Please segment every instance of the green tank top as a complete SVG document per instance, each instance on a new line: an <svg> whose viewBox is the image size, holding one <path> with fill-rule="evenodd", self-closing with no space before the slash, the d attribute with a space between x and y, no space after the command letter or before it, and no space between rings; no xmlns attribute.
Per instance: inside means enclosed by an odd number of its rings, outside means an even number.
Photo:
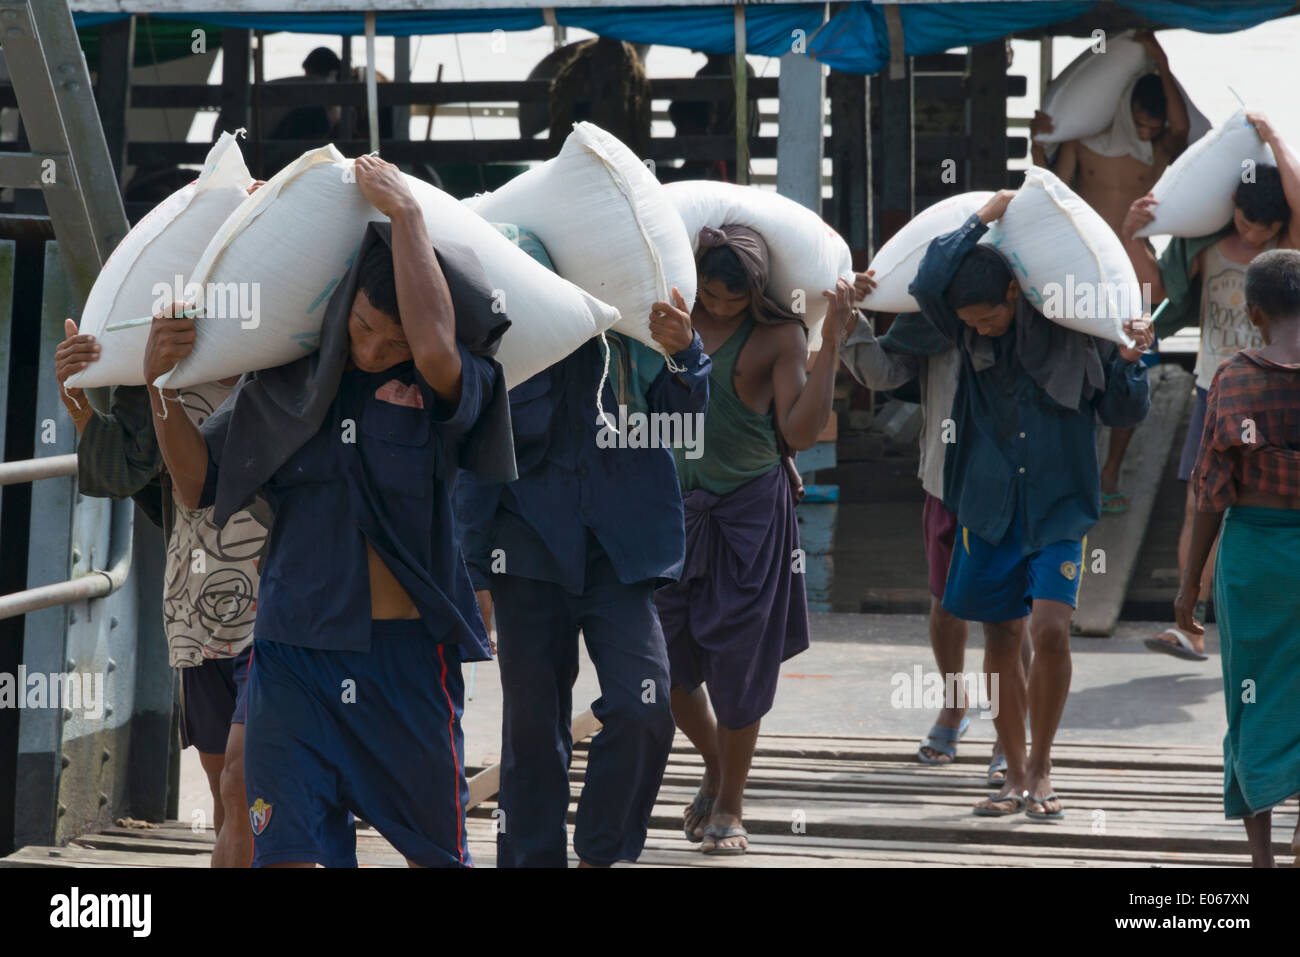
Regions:
<svg viewBox="0 0 1300 957"><path fill-rule="evenodd" d="M682 490L703 489L717 495L729 493L767 472L780 461L772 415L756 413L737 396L731 381L736 360L753 330L756 320L746 317L737 330L711 355L710 392L699 458L687 458L685 449L674 447L673 452Z"/></svg>

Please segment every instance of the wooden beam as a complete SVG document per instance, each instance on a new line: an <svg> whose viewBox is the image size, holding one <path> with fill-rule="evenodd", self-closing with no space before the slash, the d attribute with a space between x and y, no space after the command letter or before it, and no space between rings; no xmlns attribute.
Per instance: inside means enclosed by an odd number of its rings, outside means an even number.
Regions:
<svg viewBox="0 0 1300 957"><path fill-rule="evenodd" d="M996 190L1008 186L1007 158L1005 146L1007 129L1006 102L1008 93L1006 45L1003 39L970 48L971 78L968 108L970 141L968 154L970 166L968 190Z"/></svg>
<svg viewBox="0 0 1300 957"><path fill-rule="evenodd" d="M127 141L127 113L134 53L134 35L135 17L104 24L101 28L95 99L118 186L124 186L123 173Z"/></svg>
<svg viewBox="0 0 1300 957"><path fill-rule="evenodd" d="M222 81L220 87L212 90L219 97L220 110L217 133L248 127L251 97L250 74L250 52L251 32L246 29L224 28L222 34ZM150 87L135 87L132 91L132 106L147 106L151 104L139 102L140 93ZM168 104L157 105L189 105L180 103Z"/></svg>
<svg viewBox="0 0 1300 957"><path fill-rule="evenodd" d="M496 795L500 789L500 763L490 766L468 779L469 791L469 800L466 810L471 809ZM573 742L579 742L596 733L602 725L589 709L572 720L571 737Z"/></svg>
<svg viewBox="0 0 1300 957"><path fill-rule="evenodd" d="M867 164L867 77L832 71L826 83L831 102L832 139L826 148L832 159L832 174L836 192L832 200L831 223L855 252L868 250L870 239L867 215L869 182Z"/></svg>
<svg viewBox="0 0 1300 957"><path fill-rule="evenodd" d="M777 157L777 191L821 215L822 197L823 133L825 90L825 71L819 62L799 53L786 53L780 59L780 104Z"/></svg>

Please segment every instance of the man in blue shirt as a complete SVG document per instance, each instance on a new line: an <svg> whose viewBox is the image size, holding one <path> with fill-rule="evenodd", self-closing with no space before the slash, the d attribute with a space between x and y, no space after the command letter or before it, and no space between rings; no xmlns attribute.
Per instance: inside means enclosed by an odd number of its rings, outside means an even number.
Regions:
<svg viewBox="0 0 1300 957"><path fill-rule="evenodd" d="M391 224L371 224L348 278L330 302L317 354L271 371L246 375L227 404L198 431L184 415L166 414L167 395L151 388L156 429L177 497L191 508L215 504L215 522L244 494L266 500L275 515L261 582L248 700L244 778L255 842L254 866L356 866L351 810L369 822L415 866L470 866L466 835L461 663L490 657L464 561L454 541L450 488L473 431L502 384L501 366L458 341L463 318L449 261L431 246L419 208L397 169L372 156L356 160L356 183ZM190 351L194 338L192 320L158 317L145 362L149 382ZM277 422L276 381L310 370L306 391L279 389L299 418L317 417L303 441L292 438L292 415ZM270 463L244 486L238 484L261 457Z"/></svg>
<svg viewBox="0 0 1300 957"><path fill-rule="evenodd" d="M572 690L578 671L578 631L582 631L602 689L591 709L603 726L591 745L572 843L582 865L599 867L639 857L674 735L666 644L652 599L656 586L679 578L684 558L684 514L671 448L644 442L658 431L637 428L636 414L669 414L698 441L708 398L709 360L680 295L673 289L673 303L655 303L650 328L673 362L634 341L609 332L610 382L602 387L603 410L622 427L620 432L598 424L596 399L606 361L597 339L511 390L511 413L519 480L505 485L469 481L457 488L457 512L465 528L465 555L476 589L489 591L498 626L498 654L503 690L503 736L499 806L505 815L498 836L498 867L567 867L566 817L570 793Z"/></svg>
<svg viewBox="0 0 1300 957"><path fill-rule="evenodd" d="M1004 788L975 806L977 816L1006 816L1023 810L1035 820L1059 819L1065 813L1050 784L1050 750L1068 692L1071 673L1069 634L1084 560L1082 540L1101 514L1095 428L1097 419L1113 427L1132 427L1143 419L1149 407L1148 381L1139 357L1153 337L1144 319L1125 324L1136 347L1126 348L1051 323L1027 303L1005 261L994 247L977 245L990 223L1001 217L1015 191L1002 190L956 231L933 239L910 287L922 313L900 317L890 334L896 346L919 355L937 354L955 343L961 355L961 370L953 410L957 439L944 464L944 506L957 515L959 528L943 596L943 609L960 618L985 623L987 674L1000 676L995 725L1007 759ZM1027 682L1020 663L1021 619L1027 615L1034 654ZM1033 751L1026 755L1024 714L1028 705Z"/></svg>

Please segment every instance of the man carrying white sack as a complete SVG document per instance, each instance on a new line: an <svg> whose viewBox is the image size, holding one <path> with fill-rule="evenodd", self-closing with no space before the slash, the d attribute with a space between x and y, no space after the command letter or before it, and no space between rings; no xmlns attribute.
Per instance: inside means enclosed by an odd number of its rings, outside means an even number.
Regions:
<svg viewBox="0 0 1300 957"><path fill-rule="evenodd" d="M196 747L213 799L215 840L212 867L248 867L253 855L253 833L245 811L243 765L246 688L258 595L259 563L265 551L267 533L263 520L243 509L222 529L213 523L211 509L191 509L175 498L154 431L146 387L113 386L107 414L94 410L83 390L63 387L65 380L99 358L102 348L92 335L80 334L70 318L65 323L66 340L55 350L55 372L63 401L78 431L78 492L94 497L134 498L143 513L163 529L166 547L163 613L170 665L180 671L180 731L182 748ZM195 426L201 425L233 390L235 378L180 390L178 405Z"/></svg>
<svg viewBox="0 0 1300 957"><path fill-rule="evenodd" d="M1096 135L1062 143L1050 165L1042 145L1031 140L1034 164L1050 169L1106 220L1119 236L1132 201L1148 193L1164 171L1186 149L1190 126L1188 110L1169 66L1168 58L1151 31L1140 31L1134 38L1146 48L1158 71L1136 77L1125 90L1117 106L1112 126ZM1107 460L1101 471L1103 512L1124 513L1129 502L1119 489L1119 473L1134 430L1112 429ZM1030 125L1031 134L1053 131L1052 118L1039 110Z"/></svg>
<svg viewBox="0 0 1300 957"><path fill-rule="evenodd" d="M959 526L943 595L943 609L960 618L985 624L985 673L1000 676L995 725L1008 762L1004 786L974 807L976 816L1004 817L1024 812L1033 820L1061 819L1065 809L1051 787L1051 748L1068 693L1071 675L1070 624L1083 567L1083 538L1100 516L1099 473L1096 456L1096 422L1125 427L1138 424L1150 408L1146 368L1137 360L1152 338L1149 322L1129 320L1124 326L1136 345L1128 349L1054 324L1028 304L998 250L978 243L990 224L1001 217L1016 192L1002 189L960 228L932 241L909 288L922 312L898 318L890 334L911 354L936 355L955 345L962 358L953 412L956 440L944 464L945 507L956 514ZM1034 655L1027 680L1021 670L1022 623L1027 614ZM1029 717L1033 751L1026 749L1026 709Z"/></svg>
<svg viewBox="0 0 1300 957"><path fill-rule="evenodd" d="M942 601L957 528L957 517L943 505L943 475L949 442L945 440L945 422L950 420L960 369L960 355L954 347L932 356L901 353L890 333L876 338L869 318L855 311L849 320L848 335L839 357L857 380L875 392L897 389L914 379L919 379L922 417L918 474L925 493L922 521L930 596L929 630L931 646L941 676L963 675L968 636L967 622L944 610ZM919 762L929 765L947 765L955 761L959 741L970 726L966 701L947 701L917 752ZM992 757L986 773L986 785L999 788L1005 779L1007 763L999 741L995 740ZM855 290L861 298L876 288L872 271L855 275ZM1022 665L1026 674L1030 670L1031 646L1025 641L1022 646Z"/></svg>
<svg viewBox="0 0 1300 957"><path fill-rule="evenodd" d="M275 517L265 562L248 692L245 773L248 811L256 838L253 866L357 866L350 810L373 825L413 866L470 866L464 816L468 797L463 758L461 662L488 659L488 642L455 536L449 490L461 466L508 479L515 473L502 368L490 356L509 321L493 311L493 292L472 250L451 242L432 247L418 206L397 167L371 156L355 162L356 181L364 197L392 223L370 223L349 271L326 307L318 351L293 362L244 376L225 405L198 430L183 416L167 413L169 396L151 387L155 426L178 498L191 507L213 506L216 525L255 499L265 498ZM156 316L145 375L152 382L193 349L194 322Z"/></svg>
<svg viewBox="0 0 1300 957"><path fill-rule="evenodd" d="M609 382L601 380L606 361L598 338L511 389L510 400L519 479L505 484L470 476L456 487L456 501L471 576L488 616L495 612L503 708L497 867L567 867L568 861L566 818L570 801L571 725L580 631L599 680L600 695L590 708L603 727L591 743L573 834L573 847L582 867L602 867L639 858L675 733L669 703L669 672L664 636L652 602L655 587L681 574L684 548L683 514L672 452L659 440L684 442L699 452L699 422L708 404L710 363L679 293L673 289L670 302L653 303L649 330L673 363L640 342L609 332ZM535 239L515 232L518 244L550 269L550 259ZM621 432L599 423L597 390L604 410Z"/></svg>
<svg viewBox="0 0 1300 957"><path fill-rule="evenodd" d="M1233 220L1217 232L1204 237L1172 239L1158 261L1147 241L1133 235L1154 220L1156 202L1150 193L1134 201L1120 233L1141 284L1150 284L1153 303L1166 302L1156 318L1155 335L1168 336L1187 326L1200 326L1194 405L1179 464L1178 478L1188 483L1178 549L1180 575L1187 562L1196 510L1191 478L1200 450L1209 388L1218 367L1239 350L1262 347L1262 335L1246 313L1244 292L1246 268L1259 254L1275 248L1296 249L1300 247L1300 162L1261 113L1248 113L1247 120L1254 125L1262 141L1271 148L1278 165L1257 164L1252 179L1236 185ZM1205 661L1204 636L1172 627L1145 640L1148 649L1188 660ZM1215 559L1213 550L1205 565L1194 616L1197 622L1206 622Z"/></svg>
<svg viewBox="0 0 1300 957"><path fill-rule="evenodd" d="M830 300L823 329L826 344L808 372L807 329L796 315L766 294L770 253L761 235L745 226L700 229L697 263L697 300L691 319L711 356L710 405L704 424L702 456L673 449L685 507L686 555L680 580L660 588L654 598L668 646L674 720L704 758L705 770L696 797L684 812L684 834L707 854L740 855L748 850L748 835L743 823L743 796L762 718L773 706L782 662L808 649L810 634L795 503L801 490L788 449L810 449L830 416L840 336L852 307L853 286L843 279L822 294Z"/></svg>

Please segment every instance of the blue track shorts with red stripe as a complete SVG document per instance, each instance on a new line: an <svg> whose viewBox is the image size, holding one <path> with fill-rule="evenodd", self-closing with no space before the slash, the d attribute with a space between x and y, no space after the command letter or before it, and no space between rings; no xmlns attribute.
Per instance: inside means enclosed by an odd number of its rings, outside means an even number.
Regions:
<svg viewBox="0 0 1300 957"><path fill-rule="evenodd" d="M420 866L471 866L464 821L469 792L464 774L463 685L458 646L434 643L419 620L373 620L370 652L320 650L255 640L248 690L244 774L254 838L254 866L292 862L312 862L335 867L357 866L355 834L349 811L370 824L407 859Z"/></svg>

